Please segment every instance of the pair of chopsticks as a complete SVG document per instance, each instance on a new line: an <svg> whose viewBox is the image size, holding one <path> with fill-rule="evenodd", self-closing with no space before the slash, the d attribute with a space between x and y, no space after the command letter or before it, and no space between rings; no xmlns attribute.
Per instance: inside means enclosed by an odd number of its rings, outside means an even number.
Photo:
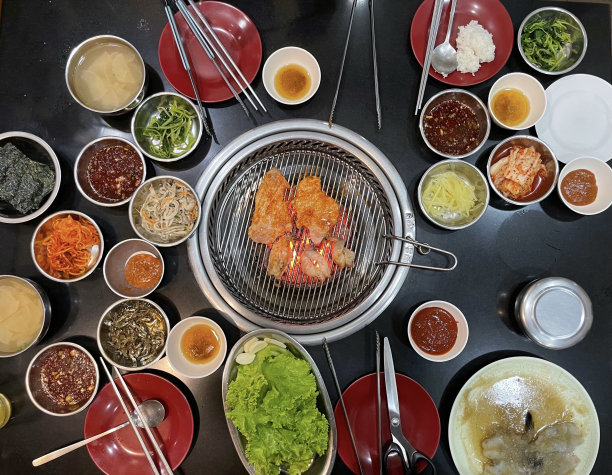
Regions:
<svg viewBox="0 0 612 475"><path fill-rule="evenodd" d="M129 411L115 382L102 356L100 360L103 368L124 411L150 465L152 470L155 475L161 474L152 458L148 448L131 416L131 411ZM147 423L122 376L118 369L113 364L113 368L128 398L140 420L164 468L168 474L173 474L172 470L167 461Z"/></svg>
<svg viewBox="0 0 612 475"><path fill-rule="evenodd" d="M378 72L376 50L375 32L374 11L374 0L369 0L370 23L370 27L372 50L372 55L374 78L374 90L376 103L377 121L378 130L380 130L382 125L381 108L379 90ZM345 61L350 38L350 36L357 0L353 0L348 28L337 83L332 105L328 121L329 128L331 127L342 78Z"/></svg>
<svg viewBox="0 0 612 475"><path fill-rule="evenodd" d="M417 99L415 114L417 116L421 108L427 80L431 63L432 52L434 48L439 26L444 0L435 0L430 27L426 52Z"/></svg>
<svg viewBox="0 0 612 475"><path fill-rule="evenodd" d="M193 0L187 0L196 15L192 14L184 0L175 0L175 4L195 37L242 108L246 115L250 117L249 111L239 94L243 93L255 111L260 110L251 97L251 94L265 113L267 110L215 33L213 29ZM183 65L187 68L186 55L172 15L168 6L166 14L171 25L176 33L175 40L183 61ZM232 79L238 86L239 92L231 84L222 67L228 72ZM189 73L195 91L195 83Z"/></svg>

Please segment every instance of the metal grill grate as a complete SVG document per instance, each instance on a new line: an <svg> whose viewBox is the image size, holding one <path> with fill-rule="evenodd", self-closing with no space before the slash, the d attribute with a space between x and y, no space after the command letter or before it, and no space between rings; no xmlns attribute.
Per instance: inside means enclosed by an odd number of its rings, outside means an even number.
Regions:
<svg viewBox="0 0 612 475"><path fill-rule="evenodd" d="M384 266L376 266L376 262L388 260L391 253L391 242L380 237L393 231L390 205L382 188L375 177L359 160L343 149L315 140L287 140L266 145L243 159L225 178L211 204L207 230L212 262L221 281L241 304L263 316L277 322L305 325L329 321L355 308L368 297L382 277ZM292 194L301 178L312 175L320 177L323 190L340 204L341 218L330 234L345 240L347 247L356 253L355 266L350 269L340 269L333 265L331 278L323 283L305 276L297 269L289 270L281 282L266 274L269 246L252 242L247 234L254 208L255 194L265 173L273 167L278 168L290 184ZM307 237L305 230L294 229L294 234L302 247Z"/></svg>

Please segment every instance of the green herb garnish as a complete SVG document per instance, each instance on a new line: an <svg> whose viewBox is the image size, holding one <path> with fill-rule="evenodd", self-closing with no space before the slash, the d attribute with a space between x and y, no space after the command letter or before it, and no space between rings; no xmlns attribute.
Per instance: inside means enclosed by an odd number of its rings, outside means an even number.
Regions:
<svg viewBox="0 0 612 475"><path fill-rule="evenodd" d="M166 106L157 106L158 115L153 117L143 131L143 136L151 138L150 153L156 157L169 159L178 157L182 155L191 148L197 138L191 133L192 122L197 116L196 112L179 103L175 98Z"/></svg>
<svg viewBox="0 0 612 475"><path fill-rule="evenodd" d="M571 48L574 41L580 37L581 33L579 27L558 16L547 18L536 16L525 25L521 34L521 43L526 58L533 64L544 70L550 71L554 71L559 68L563 60L567 58L566 45Z"/></svg>

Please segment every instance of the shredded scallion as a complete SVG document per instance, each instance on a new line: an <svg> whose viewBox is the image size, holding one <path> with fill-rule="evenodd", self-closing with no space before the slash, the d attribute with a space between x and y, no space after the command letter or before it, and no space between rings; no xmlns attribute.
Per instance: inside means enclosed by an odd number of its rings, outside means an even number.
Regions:
<svg viewBox="0 0 612 475"><path fill-rule="evenodd" d="M181 104L175 98L166 106L160 106L157 108L158 114L154 116L145 128L143 132L143 136L150 138L150 153L156 157L168 159L178 157L186 153L191 147L196 139L191 130L192 126L192 121L197 117L196 112Z"/></svg>

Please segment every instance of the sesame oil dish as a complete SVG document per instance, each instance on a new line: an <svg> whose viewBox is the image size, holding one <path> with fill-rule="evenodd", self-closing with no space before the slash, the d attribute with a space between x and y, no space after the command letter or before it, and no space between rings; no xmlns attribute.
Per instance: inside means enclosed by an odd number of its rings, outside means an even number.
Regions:
<svg viewBox="0 0 612 475"><path fill-rule="evenodd" d="M311 77L307 70L303 67L297 64L290 64L280 68L276 73L274 77L274 86L279 95L288 100L298 100L304 97L310 89L311 83Z"/></svg>

